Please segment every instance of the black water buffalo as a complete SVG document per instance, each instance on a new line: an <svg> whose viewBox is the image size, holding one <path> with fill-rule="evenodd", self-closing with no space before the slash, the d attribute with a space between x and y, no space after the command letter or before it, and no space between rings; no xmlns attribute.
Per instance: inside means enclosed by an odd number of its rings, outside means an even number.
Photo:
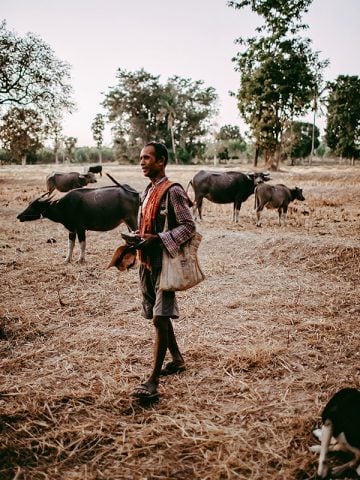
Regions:
<svg viewBox="0 0 360 480"><path fill-rule="evenodd" d="M91 172L95 174L97 173L100 174L100 178L102 175L102 165L93 165L88 167L88 172Z"/></svg>
<svg viewBox="0 0 360 480"><path fill-rule="evenodd" d="M203 197L214 203L220 204L233 203L233 221L238 222L241 205L254 191L255 187L258 183L270 180L269 174L260 172L248 174L233 171L221 173L201 170L197 173L189 183L187 190L191 184L195 194L195 199L193 212L196 219L196 210L198 211L200 219L202 218L202 207Z"/></svg>
<svg viewBox="0 0 360 480"><path fill-rule="evenodd" d="M261 213L264 207L276 209L278 210L279 218L279 224L281 227L281 220L284 216L284 225L286 225L286 217L289 203L295 200L304 201L305 199L300 188L296 187L291 189L282 184L273 185L263 184L259 184L255 190L255 205L257 221L256 226L261 227Z"/></svg>
<svg viewBox="0 0 360 480"><path fill-rule="evenodd" d="M48 193L50 194L56 189L62 192L67 192L74 189L84 187L90 183L96 183L97 181L94 173L90 172L82 174L77 172L61 173L53 172L46 177L46 185Z"/></svg>
<svg viewBox="0 0 360 480"><path fill-rule="evenodd" d="M35 220L44 217L62 224L69 232L68 253L65 261L70 263L75 243L76 235L80 244L80 254L78 262L84 263L86 242L85 230L100 231L108 231L113 229L123 222L128 226L129 230L137 230L137 217L139 205L139 193L128 185L93 188L77 189L68 193L58 200L54 200L46 194L36 199L21 213L17 217L21 222Z"/></svg>

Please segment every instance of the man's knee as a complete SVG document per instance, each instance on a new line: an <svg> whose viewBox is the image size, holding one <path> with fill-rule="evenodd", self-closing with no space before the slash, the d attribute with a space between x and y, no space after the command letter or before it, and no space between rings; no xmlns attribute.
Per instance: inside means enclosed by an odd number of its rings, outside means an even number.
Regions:
<svg viewBox="0 0 360 480"><path fill-rule="evenodd" d="M170 321L169 317L157 316L156 315L153 319L153 323L156 329L161 330L167 330L169 326Z"/></svg>

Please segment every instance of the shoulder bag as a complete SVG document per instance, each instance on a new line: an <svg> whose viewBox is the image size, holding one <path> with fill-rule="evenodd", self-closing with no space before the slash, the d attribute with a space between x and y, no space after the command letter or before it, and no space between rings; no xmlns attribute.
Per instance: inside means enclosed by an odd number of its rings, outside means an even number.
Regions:
<svg viewBox="0 0 360 480"><path fill-rule="evenodd" d="M205 279L205 276L202 271L199 262L197 253L199 245L202 239L202 235L198 232L194 232L196 233L187 241L180 246L178 253L174 258L170 255L165 247L163 248L162 261L162 268L160 276L159 289L166 291L179 291L186 290L196 285ZM166 204L166 215L164 231L168 230L168 195L167 193Z"/></svg>

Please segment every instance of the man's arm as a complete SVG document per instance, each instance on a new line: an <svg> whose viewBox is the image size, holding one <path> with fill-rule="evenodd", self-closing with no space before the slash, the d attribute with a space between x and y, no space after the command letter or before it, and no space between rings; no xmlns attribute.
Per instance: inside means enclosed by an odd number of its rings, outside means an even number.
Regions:
<svg viewBox="0 0 360 480"><path fill-rule="evenodd" d="M174 211L176 223L176 227L168 231L157 233L164 246L171 256L175 256L178 252L180 246L194 235L195 231L195 223L190 209L188 196L182 187L178 185L174 185L168 190L169 199L169 203L172 207Z"/></svg>

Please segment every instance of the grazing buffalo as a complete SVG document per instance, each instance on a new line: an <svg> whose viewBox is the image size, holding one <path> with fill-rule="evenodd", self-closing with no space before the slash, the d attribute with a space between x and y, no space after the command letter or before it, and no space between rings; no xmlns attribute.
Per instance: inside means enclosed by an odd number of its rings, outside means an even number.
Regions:
<svg viewBox="0 0 360 480"><path fill-rule="evenodd" d="M17 217L21 222L35 220L44 217L62 224L69 232L68 253L65 261L70 263L75 243L76 235L80 244L80 254L78 262L84 263L86 242L85 234L86 230L99 231L108 231L113 229L123 222L128 226L129 230L137 230L137 217L139 205L139 193L128 185L93 188L77 189L68 193L58 200L54 200L46 194L36 199L21 213Z"/></svg>
<svg viewBox="0 0 360 480"><path fill-rule="evenodd" d="M99 173L101 178L102 174L102 165L93 165L88 167L88 172L91 172L95 174Z"/></svg>
<svg viewBox="0 0 360 480"><path fill-rule="evenodd" d="M264 207L269 208L277 209L279 216L279 224L281 227L281 218L284 217L284 225L286 225L286 217L289 203L295 200L304 201L305 199L300 188L296 187L291 189L282 184L273 185L263 184L259 184L255 190L255 204L257 220L256 226L261 227L261 212L263 211Z"/></svg>
<svg viewBox="0 0 360 480"><path fill-rule="evenodd" d="M96 183L97 181L94 173L90 172L82 174L77 172L61 173L53 172L46 177L46 185L49 195L56 189L62 192L67 192L74 189L84 187L90 183Z"/></svg>
<svg viewBox="0 0 360 480"><path fill-rule="evenodd" d="M226 172L222 173L207 171L199 171L189 183L187 190L191 184L195 194L195 199L193 212L196 219L196 209L201 220L202 218L202 207L203 197L214 203L219 204L233 203L233 221L238 222L241 205L253 193L255 188L258 183L270 180L268 173L254 173L248 174L237 172Z"/></svg>
<svg viewBox="0 0 360 480"><path fill-rule="evenodd" d="M329 477L334 478L340 476L348 469L356 469L356 473L360 476L360 390L353 388L343 388L333 395L326 405L322 413L322 428L314 431L313 434L321 440L321 446L315 446L311 447L311 451L320 453L317 474L319 478L324 479ZM351 454L354 456L344 464L334 467L330 470L327 457L329 451L343 451Z"/></svg>

